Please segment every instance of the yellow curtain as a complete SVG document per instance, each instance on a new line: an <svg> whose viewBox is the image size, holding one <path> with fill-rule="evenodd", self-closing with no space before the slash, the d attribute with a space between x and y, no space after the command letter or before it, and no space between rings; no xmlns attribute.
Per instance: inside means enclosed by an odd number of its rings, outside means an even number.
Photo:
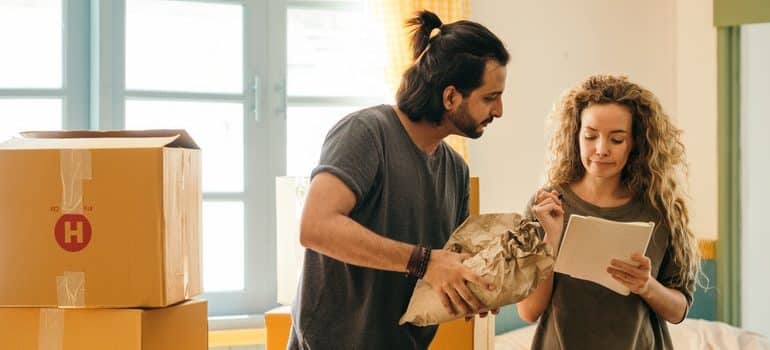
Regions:
<svg viewBox="0 0 770 350"><path fill-rule="evenodd" d="M437 14L444 24L463 19L468 19L470 15L470 0L370 0L370 7L373 13L383 26L388 57L385 78L394 96L403 73L413 62L412 51L410 47L410 32L405 26L406 21L415 16L416 12L425 9ZM444 140L464 158L466 162L470 163L466 140L464 137L450 135Z"/></svg>

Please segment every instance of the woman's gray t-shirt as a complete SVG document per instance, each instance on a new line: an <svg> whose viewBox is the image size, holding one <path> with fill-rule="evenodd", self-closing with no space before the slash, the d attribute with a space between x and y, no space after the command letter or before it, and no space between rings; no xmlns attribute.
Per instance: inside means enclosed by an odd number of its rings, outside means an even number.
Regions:
<svg viewBox="0 0 770 350"><path fill-rule="evenodd" d="M662 319L636 294L620 295L598 284L555 272L551 301L539 320L531 349L646 349L672 349L672 344L666 321ZM655 210L638 197L621 206L609 208L602 208L582 200L566 184L553 188L563 195L562 204L565 214L565 226L571 214L599 217L615 221L634 222L655 222L656 226L645 254L651 261L651 275L665 286L672 286L681 267L673 261L669 230ZM692 301L693 283L686 288L679 289L685 296L689 306ZM531 201L526 213L530 216Z"/></svg>
<svg viewBox="0 0 770 350"><path fill-rule="evenodd" d="M442 141L434 153L428 156L414 144L391 106L381 105L356 112L344 118L329 132L323 146L320 163L311 176L324 172L335 175L355 194L356 204L348 216L377 234L402 242L424 245L441 249L451 233L468 216L468 167L459 155ZM436 327L399 326L398 321L408 305L416 280L402 273L377 270L347 264L308 249L305 255L299 290L292 311L293 323L289 349L425 349L434 336Z"/></svg>

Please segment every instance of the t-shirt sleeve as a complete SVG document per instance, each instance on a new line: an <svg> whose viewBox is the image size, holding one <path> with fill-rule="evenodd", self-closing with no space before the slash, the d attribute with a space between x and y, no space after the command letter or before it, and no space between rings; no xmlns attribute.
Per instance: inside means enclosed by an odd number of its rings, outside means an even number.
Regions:
<svg viewBox="0 0 770 350"><path fill-rule="evenodd" d="M457 221L455 227L459 227L468 217L470 214L470 179L468 167L463 162L462 171L462 179L460 180L461 184L460 201L458 208Z"/></svg>
<svg viewBox="0 0 770 350"><path fill-rule="evenodd" d="M311 172L311 178L322 172L330 173L340 179L355 195L357 203L361 203L370 189L379 169L381 156L381 150L373 132L360 120L348 117L342 120L330 130L324 142L318 166Z"/></svg>
<svg viewBox="0 0 770 350"><path fill-rule="evenodd" d="M692 304L695 284L695 280L691 279L680 286L676 287L680 274L682 267L674 261L674 253L670 243L663 258L657 278L661 284L669 288L673 288L678 290L685 296L687 303L684 317L678 323L686 318Z"/></svg>

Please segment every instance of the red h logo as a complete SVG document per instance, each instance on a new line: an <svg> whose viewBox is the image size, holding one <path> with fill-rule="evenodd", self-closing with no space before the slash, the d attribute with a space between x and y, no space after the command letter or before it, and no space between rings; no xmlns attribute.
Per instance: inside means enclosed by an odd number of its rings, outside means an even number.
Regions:
<svg viewBox="0 0 770 350"><path fill-rule="evenodd" d="M57 222L55 228L55 238L59 245L65 250L72 252L76 252L85 248L90 242L92 230L89 222L85 216L78 214L64 214Z"/></svg>

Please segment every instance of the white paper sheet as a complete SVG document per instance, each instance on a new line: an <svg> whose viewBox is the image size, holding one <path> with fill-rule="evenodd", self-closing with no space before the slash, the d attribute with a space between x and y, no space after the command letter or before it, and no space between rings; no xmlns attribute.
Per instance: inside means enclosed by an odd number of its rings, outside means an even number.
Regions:
<svg viewBox="0 0 770 350"><path fill-rule="evenodd" d="M645 254L654 226L654 222L618 222L595 217L589 217L572 214L568 222L555 264L555 271L577 278L592 281L623 295L629 295L629 289L615 279L606 271L612 259L618 259L633 264L637 264L630 259L633 253Z"/></svg>

